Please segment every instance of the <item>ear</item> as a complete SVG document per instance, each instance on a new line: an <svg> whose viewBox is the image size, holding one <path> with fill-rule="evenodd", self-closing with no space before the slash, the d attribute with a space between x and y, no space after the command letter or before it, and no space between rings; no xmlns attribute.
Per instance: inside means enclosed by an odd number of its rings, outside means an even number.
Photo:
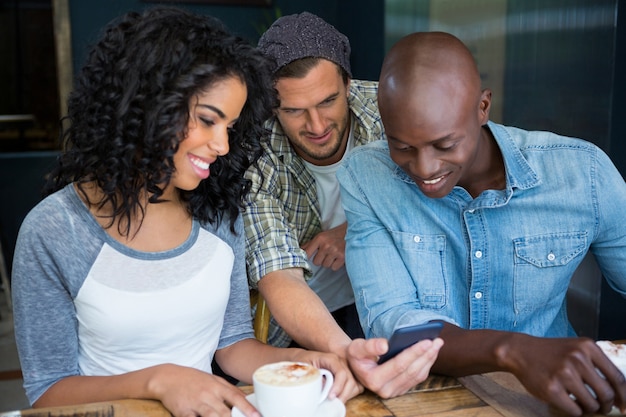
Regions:
<svg viewBox="0 0 626 417"><path fill-rule="evenodd" d="M348 77L346 84L346 96L349 97L350 95L350 90L351 78Z"/></svg>
<svg viewBox="0 0 626 417"><path fill-rule="evenodd" d="M489 120L489 116L491 103L491 99L492 93L490 89L484 89L481 94L480 102L479 107L479 117L480 125L486 125Z"/></svg>

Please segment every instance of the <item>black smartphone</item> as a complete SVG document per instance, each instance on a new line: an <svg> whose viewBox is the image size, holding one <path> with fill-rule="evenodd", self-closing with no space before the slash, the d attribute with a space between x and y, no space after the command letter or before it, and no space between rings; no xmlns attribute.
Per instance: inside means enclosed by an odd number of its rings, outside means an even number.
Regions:
<svg viewBox="0 0 626 417"><path fill-rule="evenodd" d="M437 337L443 328L443 324L440 322L430 322L428 323L400 328L396 329L389 340L389 349L387 353L381 356L378 363L381 364L392 358L408 347L424 339L433 339Z"/></svg>

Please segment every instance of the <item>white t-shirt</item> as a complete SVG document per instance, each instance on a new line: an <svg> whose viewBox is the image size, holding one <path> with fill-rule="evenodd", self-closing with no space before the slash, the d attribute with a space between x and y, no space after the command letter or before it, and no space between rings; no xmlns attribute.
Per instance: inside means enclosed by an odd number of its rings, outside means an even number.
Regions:
<svg viewBox="0 0 626 417"><path fill-rule="evenodd" d="M79 347L79 368L82 375L114 375L163 363L175 363L211 373L211 362L218 343L230 290L230 276L234 259L232 249L223 241L213 234L200 228L197 243L187 251L176 256L153 260L129 256L106 244L101 249L74 301L78 325ZM197 259L205 259L201 264Z"/></svg>
<svg viewBox="0 0 626 417"><path fill-rule="evenodd" d="M341 203L340 196L340 187L336 177L336 172L344 159L354 146L353 128L351 126L346 150L341 160L334 164L326 166L318 166L304 161L307 168L311 173L315 180L321 215L320 219L323 232L347 222ZM312 276L307 283L313 289L331 312L350 304L354 303L354 296L345 265L336 271L313 264L314 255L309 261L312 271Z"/></svg>

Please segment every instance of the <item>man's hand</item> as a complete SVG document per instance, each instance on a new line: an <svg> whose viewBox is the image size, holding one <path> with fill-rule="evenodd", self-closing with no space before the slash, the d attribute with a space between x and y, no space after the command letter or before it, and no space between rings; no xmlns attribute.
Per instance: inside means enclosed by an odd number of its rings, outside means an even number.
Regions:
<svg viewBox="0 0 626 417"><path fill-rule="evenodd" d="M350 366L357 379L367 388L384 398L390 398L404 394L410 389L427 378L431 367L435 361L443 342L440 338L433 340L424 340L406 349L390 360L381 365L378 364L378 357L388 351L388 343L386 339L378 338L376 339L356 339L351 342L347 349L346 355Z"/></svg>
<svg viewBox="0 0 626 417"><path fill-rule="evenodd" d="M532 394L572 415L578 416L584 413L609 413L614 405L623 411L626 407L626 381L624 376L604 354L593 340L585 338L529 338L518 348L509 347L506 362L512 361L514 367L511 371Z"/></svg>
<svg viewBox="0 0 626 417"><path fill-rule="evenodd" d="M313 239L301 246L306 252L309 259L312 259L313 264L334 270L335 271L342 267L345 262L345 237L347 226L346 222L341 225L320 233L316 235Z"/></svg>
<svg viewBox="0 0 626 417"><path fill-rule="evenodd" d="M536 337L521 333L484 329L466 330L445 322L440 336L447 342L434 366L435 372L456 377L496 371L509 372L516 376L530 393L545 402L573 416L578 416L584 413L609 413L613 405L623 410L626 406L626 381L624 376L619 370L593 341L587 338L546 338Z"/></svg>

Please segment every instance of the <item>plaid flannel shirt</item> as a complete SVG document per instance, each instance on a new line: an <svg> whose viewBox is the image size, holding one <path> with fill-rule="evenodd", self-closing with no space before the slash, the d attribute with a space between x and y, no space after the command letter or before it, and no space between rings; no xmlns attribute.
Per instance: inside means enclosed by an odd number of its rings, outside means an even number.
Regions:
<svg viewBox="0 0 626 417"><path fill-rule="evenodd" d="M271 133L263 142L264 153L258 161L258 169L253 166L246 172L246 177L252 181L252 187L246 199L245 210L243 214L246 236L246 260L250 288L256 288L259 280L270 272L290 268L303 268L306 278L310 278L311 273L306 252L300 248L300 242L304 243L310 240L321 231L320 212L314 179L301 159L293 150L277 119L273 117L265 124ZM355 147L383 138L383 127L378 110L377 101L378 83L373 81L351 80L348 102L354 128ZM271 319L268 343L275 346L288 346L292 339Z"/></svg>

